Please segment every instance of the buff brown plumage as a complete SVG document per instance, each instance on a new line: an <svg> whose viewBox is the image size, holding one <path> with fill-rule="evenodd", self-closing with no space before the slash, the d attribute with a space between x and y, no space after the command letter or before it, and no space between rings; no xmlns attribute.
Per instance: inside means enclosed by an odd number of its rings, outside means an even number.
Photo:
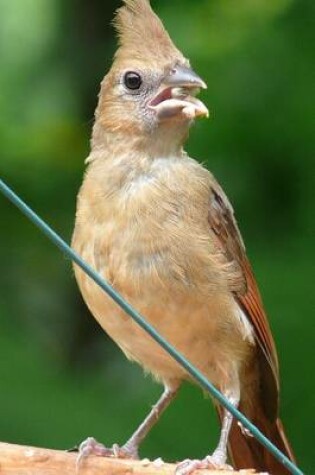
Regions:
<svg viewBox="0 0 315 475"><path fill-rule="evenodd" d="M126 0L115 16L114 24L118 32L119 44L112 66L102 82L85 177L78 197L75 229L72 242L75 250L119 291L166 338L181 352L293 460L293 455L285 436L278 414L279 377L276 350L262 302L229 201L212 174L184 152L183 146L194 118L208 115L207 107L195 96L206 84L191 68L190 63L175 46L147 0ZM82 294L91 312L128 358L137 362L158 381L164 385L165 390L160 400L143 423L121 449L116 448L115 454L137 456L139 445L161 413L174 397L182 381L190 378L184 370L140 328L123 313L79 268L75 267L75 274ZM217 407L221 422L221 436L215 452L201 461L191 461L178 467L180 472L187 473L198 467L219 466L226 464L228 447L233 465L238 468L252 468L277 474L288 474L287 470L237 424L226 410ZM92 438L81 445L81 454L110 452Z"/></svg>

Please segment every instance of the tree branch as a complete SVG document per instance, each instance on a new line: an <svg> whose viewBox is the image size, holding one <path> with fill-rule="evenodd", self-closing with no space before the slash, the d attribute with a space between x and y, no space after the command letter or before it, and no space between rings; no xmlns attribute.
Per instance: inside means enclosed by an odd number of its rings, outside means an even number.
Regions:
<svg viewBox="0 0 315 475"><path fill-rule="evenodd" d="M175 468L175 464L158 464L147 460L137 461L91 456L87 458L77 467L77 454L58 450L54 450L24 446L5 443L0 443L0 471L1 475L108 475L174 475ZM251 470L243 470L239 472L235 472L228 470L203 470L198 472L207 475L230 475L235 474L250 475L256 473Z"/></svg>

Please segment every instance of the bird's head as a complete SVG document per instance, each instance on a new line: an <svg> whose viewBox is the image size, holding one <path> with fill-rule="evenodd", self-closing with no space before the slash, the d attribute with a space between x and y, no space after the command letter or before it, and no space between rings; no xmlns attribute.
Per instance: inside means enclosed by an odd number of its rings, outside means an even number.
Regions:
<svg viewBox="0 0 315 475"><path fill-rule="evenodd" d="M108 132L121 132L136 135L147 135L154 136L156 132L166 131L183 132L183 138L187 133L189 126L196 117L208 116L208 111L205 105L195 97L200 90L206 88L206 84L191 68L189 62L175 46L157 15L152 11L149 0L124 0L124 5L117 11L114 23L119 39L119 47L115 55L112 67L102 82L99 103L96 114L97 135Z"/></svg>

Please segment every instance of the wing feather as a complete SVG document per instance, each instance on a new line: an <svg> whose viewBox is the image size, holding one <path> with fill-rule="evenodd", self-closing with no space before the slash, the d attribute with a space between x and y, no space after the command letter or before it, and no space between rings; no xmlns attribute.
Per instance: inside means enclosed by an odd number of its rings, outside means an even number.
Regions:
<svg viewBox="0 0 315 475"><path fill-rule="evenodd" d="M244 285L241 291L233 291L236 300L253 326L256 341L260 350L260 356L263 380L272 392L271 399L275 400L270 411L274 416L277 412L279 379L278 372L278 360L275 345L259 291L255 279L250 263L246 255L245 247L234 216L233 210L223 191L217 183L213 181L212 188L212 193L208 218L211 229L215 236L217 249L223 254L229 263L237 264L241 270L244 281Z"/></svg>

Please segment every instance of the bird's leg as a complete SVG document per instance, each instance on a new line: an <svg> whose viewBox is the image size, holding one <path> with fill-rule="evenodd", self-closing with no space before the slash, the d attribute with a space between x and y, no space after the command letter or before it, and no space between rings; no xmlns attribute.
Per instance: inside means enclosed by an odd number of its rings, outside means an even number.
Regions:
<svg viewBox="0 0 315 475"><path fill-rule="evenodd" d="M231 469L230 465L226 465L227 457L227 449L228 439L233 420L233 416L228 410L224 409L223 414L219 443L213 453L201 460L191 460L189 459L185 460L178 465L176 469L176 475L190 475L195 469L217 469L222 468ZM225 395L229 401L234 407L238 406L240 398L239 391L235 389L235 391L225 393Z"/></svg>
<svg viewBox="0 0 315 475"><path fill-rule="evenodd" d="M222 424L219 442L215 450L211 456L205 459L209 458L210 462L212 460L214 464L220 465L225 464L227 459L227 449L228 439L232 424L233 420L233 416L228 410L224 409ZM237 407L239 403L239 397L237 398L230 397L229 400L231 404L235 407Z"/></svg>
<svg viewBox="0 0 315 475"><path fill-rule="evenodd" d="M103 445L95 440L94 438L90 437L80 444L79 450L78 465L86 457L90 455L105 456L113 456L123 458L129 458L138 459L138 448L140 444L145 438L151 429L159 419L160 416L174 398L178 390L178 387L170 389L169 387L165 387L163 394L158 401L152 408L148 415L129 439L121 448L115 443L111 449L107 448Z"/></svg>
<svg viewBox="0 0 315 475"><path fill-rule="evenodd" d="M158 402L154 405L149 413L145 419L137 429L132 435L122 448L122 450L135 456L135 458L138 458L138 448L141 443L159 419L161 415L171 402L177 394L178 388L174 389L170 389L167 387L165 387L164 391Z"/></svg>

